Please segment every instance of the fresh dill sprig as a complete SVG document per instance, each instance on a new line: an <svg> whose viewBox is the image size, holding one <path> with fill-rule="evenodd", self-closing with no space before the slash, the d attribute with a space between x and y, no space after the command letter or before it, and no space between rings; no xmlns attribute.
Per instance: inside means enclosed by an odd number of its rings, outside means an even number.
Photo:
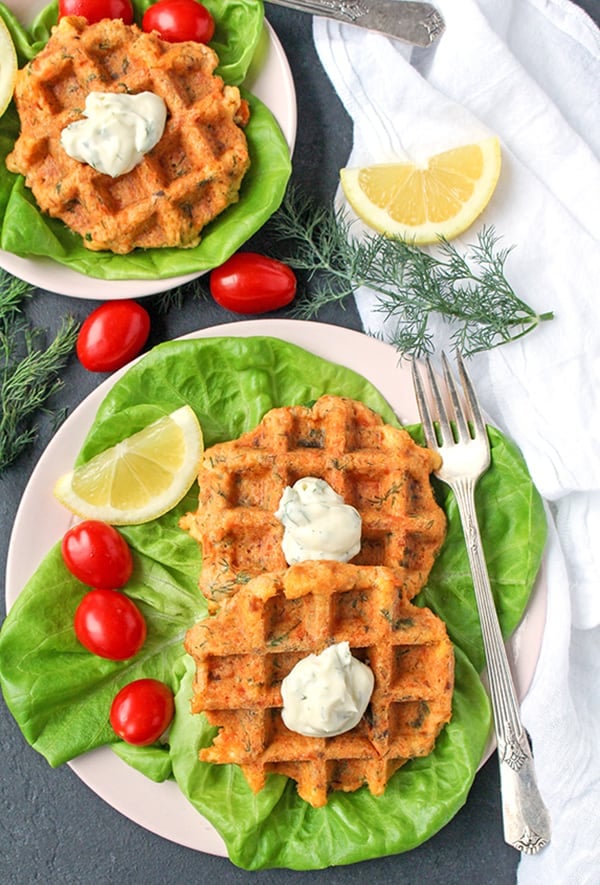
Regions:
<svg viewBox="0 0 600 885"><path fill-rule="evenodd" d="M521 337L553 317L552 312L538 313L516 295L505 275L505 263L511 249L497 249L498 238L493 228L484 228L478 235L478 242L461 255L453 245L442 239L434 249L427 251L403 240L378 234L353 236L351 222L343 212L316 205L308 198L290 188L281 207L270 223L275 235L287 241L291 253L283 259L295 269L306 273L308 290L300 300L295 312L298 317L310 320L326 303L342 303L358 289L366 287L377 295L376 311L384 314L388 324L388 337L402 355L421 356L434 349L432 319L437 315L450 325L451 345L466 355L489 349Z"/></svg>
<svg viewBox="0 0 600 885"><path fill-rule="evenodd" d="M33 287L1 270L0 277L0 471L11 464L37 437L38 430L34 422L34 416L41 410L57 419L55 414L46 409L47 399L63 385L58 374L65 365L74 348L79 326L71 316L64 319L54 339L46 346L44 331L33 328L21 311L23 299L31 296Z"/></svg>
<svg viewBox="0 0 600 885"><path fill-rule="evenodd" d="M156 296L155 305L159 313L165 314L172 310L180 310L188 298L192 299L207 300L208 296L206 288L201 277L188 283L179 285Z"/></svg>
<svg viewBox="0 0 600 885"><path fill-rule="evenodd" d="M6 271L0 270L0 336L5 337L9 330L11 320L20 312L23 299L30 296L34 288L28 283L10 275Z"/></svg>

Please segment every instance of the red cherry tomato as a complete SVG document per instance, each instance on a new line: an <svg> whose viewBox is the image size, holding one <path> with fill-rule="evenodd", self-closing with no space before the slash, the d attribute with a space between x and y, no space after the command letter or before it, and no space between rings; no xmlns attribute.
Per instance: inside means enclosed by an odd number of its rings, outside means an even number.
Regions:
<svg viewBox="0 0 600 885"><path fill-rule="evenodd" d="M114 698L110 712L110 723L116 734L126 742L140 746L145 746L155 742L164 732L172 720L174 713L174 701L172 692L166 684L155 679L145 678L127 684Z"/></svg>
<svg viewBox="0 0 600 885"><path fill-rule="evenodd" d="M76 345L77 355L83 366L90 371L99 372L113 371L123 366L140 353L147 340L150 330L150 319L147 310L133 300L118 300L104 303L90 314L81 326Z"/></svg>
<svg viewBox="0 0 600 885"><path fill-rule="evenodd" d="M94 589L85 595L77 608L74 619L74 627L77 638L86 649L94 654L111 660L120 661L134 657L144 644L147 632L145 619L139 609L131 599L118 590Z"/></svg>
<svg viewBox="0 0 600 885"><path fill-rule="evenodd" d="M124 586L129 580L133 567L131 551L126 541L114 527L98 520L85 520L68 530L63 537L61 544L61 550L64 562L71 573L81 581L91 587L105 589L117 589Z"/></svg>
<svg viewBox="0 0 600 885"><path fill-rule="evenodd" d="M255 314L278 309L290 303L296 295L296 278L291 268L277 260L251 252L238 252L223 264L212 271L209 280L210 291L215 301L225 308L238 313Z"/></svg>
<svg viewBox="0 0 600 885"><path fill-rule="evenodd" d="M213 36L215 28L214 20L209 10L196 0L158 0L158 2L149 7L144 14L142 20L142 29L146 32L156 31L162 39L171 42L194 41L200 43L209 43Z"/></svg>
<svg viewBox="0 0 600 885"><path fill-rule="evenodd" d="M59 18L66 16L82 16L86 18L89 24L95 23L105 18L122 19L125 24L131 24L134 19L134 14L131 0L59 0Z"/></svg>

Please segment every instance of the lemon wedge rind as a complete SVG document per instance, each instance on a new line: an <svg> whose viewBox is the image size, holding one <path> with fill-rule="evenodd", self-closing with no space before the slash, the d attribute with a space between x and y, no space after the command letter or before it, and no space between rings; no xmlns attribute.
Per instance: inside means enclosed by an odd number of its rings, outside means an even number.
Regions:
<svg viewBox="0 0 600 885"><path fill-rule="evenodd" d="M14 91L18 69L17 56L15 47L11 36L4 20L0 16L0 115L1 117L11 101Z"/></svg>
<svg viewBox="0 0 600 885"><path fill-rule="evenodd" d="M448 240L455 238L473 224L487 206L496 188L501 169L501 150L498 137L492 136L477 143L458 147L433 156L425 164L395 163L341 169L340 176L342 189L348 202L358 217L369 227L387 236L399 237L417 245L435 244L442 237Z"/></svg>
<svg viewBox="0 0 600 885"><path fill-rule="evenodd" d="M54 488L54 495L64 506L80 518L100 520L115 525L130 525L148 522L161 516L175 507L187 493L196 479L204 447L201 427L193 410L187 405L161 418L59 478Z"/></svg>

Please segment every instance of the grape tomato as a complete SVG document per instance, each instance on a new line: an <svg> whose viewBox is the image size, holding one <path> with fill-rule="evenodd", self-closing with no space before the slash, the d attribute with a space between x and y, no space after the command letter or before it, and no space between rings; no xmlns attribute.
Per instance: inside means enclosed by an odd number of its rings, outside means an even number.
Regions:
<svg viewBox="0 0 600 885"><path fill-rule="evenodd" d="M59 0L59 19L68 16L81 16L87 19L89 24L95 23L105 18L122 19L125 24L132 24L134 20L134 14L131 0Z"/></svg>
<svg viewBox="0 0 600 885"><path fill-rule="evenodd" d="M146 32L155 31L164 41L173 42L193 41L208 44L214 35L215 25L213 17L207 8L196 0L159 0L145 11L142 20L142 29Z"/></svg>
<svg viewBox="0 0 600 885"><path fill-rule="evenodd" d="M64 534L61 544L61 553L66 566L75 577L90 587L104 589L119 589L129 581L133 568L133 560L129 546L121 534L112 526L97 520L85 520L75 525Z"/></svg>
<svg viewBox="0 0 600 885"><path fill-rule="evenodd" d="M128 743L140 746L146 746L157 741L170 724L174 714L174 700L172 690L164 683L156 679L144 678L127 684L118 693L112 703L109 717L112 728L119 737Z"/></svg>
<svg viewBox="0 0 600 885"><path fill-rule="evenodd" d="M209 286L212 296L218 304L234 312L246 314L257 314L278 309L290 303L296 295L297 280L292 269L282 262L272 258L251 252L238 252L221 265L212 271L209 278Z"/></svg>
<svg viewBox="0 0 600 885"><path fill-rule="evenodd" d="M85 595L77 608L74 619L74 629L78 640L88 651L101 657L116 661L127 660L135 656L142 647L146 638L147 631L145 619L133 600L120 591L105 589L93 589Z"/></svg>
<svg viewBox="0 0 600 885"><path fill-rule="evenodd" d="M135 301L125 299L105 303L91 312L83 323L79 332L76 345L77 356L84 367L90 371L101 372L113 371L123 366L140 353L147 340L150 330L150 318L148 312Z"/></svg>

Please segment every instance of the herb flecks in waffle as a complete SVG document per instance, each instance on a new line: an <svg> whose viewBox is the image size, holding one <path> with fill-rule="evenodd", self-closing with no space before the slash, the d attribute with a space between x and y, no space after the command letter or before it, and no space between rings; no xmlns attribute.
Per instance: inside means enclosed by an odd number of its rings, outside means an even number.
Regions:
<svg viewBox="0 0 600 885"><path fill-rule="evenodd" d="M82 17L62 17L43 50L18 73L15 96L22 131L6 163L10 171L22 173L41 210L64 221L66 225L81 236L87 249L127 253L137 247L193 247L200 241L201 229L238 198L240 185L250 163L243 127L248 121L249 109L236 87L226 86L214 72L219 60L211 47L195 42L169 43L116 19L106 19L91 25ZM80 118L90 91L135 94L149 90L164 100L167 108L167 121L162 138L133 170L114 179L70 157L59 144L62 129Z"/></svg>
<svg viewBox="0 0 600 885"><path fill-rule="evenodd" d="M332 790L353 791L365 785L375 795L382 794L391 775L409 759L430 754L440 731L451 716L454 664L453 651L444 623L430 611L413 605L399 587L395 573L389 568L320 561L301 563L281 572L257 576L224 603L218 613L195 625L187 634L185 648L197 663L192 710L205 713L210 723L221 728L212 745L201 750L199 759L213 763L238 763L255 793L264 786L268 773L281 773L297 781L299 795L316 808L325 804ZM375 685L367 711L356 727L332 738L307 737L288 730L281 719L281 682L299 660L340 641L348 641L353 655L366 663L374 673Z"/></svg>
<svg viewBox="0 0 600 885"><path fill-rule="evenodd" d="M269 410L258 427L233 441L218 444L206 450L199 474L199 500L197 512L187 515L181 523L201 545L204 560L199 584L212 610L257 574L282 570L287 567L281 546L283 527L275 515L284 488L307 476L322 478L349 504L358 510L362 519L361 551L351 560L353 564L390 567L403 594L410 599L424 586L445 534L445 514L435 501L429 475L440 464L438 455L416 444L406 431L388 425L363 403L326 394L311 409L300 405Z"/></svg>

